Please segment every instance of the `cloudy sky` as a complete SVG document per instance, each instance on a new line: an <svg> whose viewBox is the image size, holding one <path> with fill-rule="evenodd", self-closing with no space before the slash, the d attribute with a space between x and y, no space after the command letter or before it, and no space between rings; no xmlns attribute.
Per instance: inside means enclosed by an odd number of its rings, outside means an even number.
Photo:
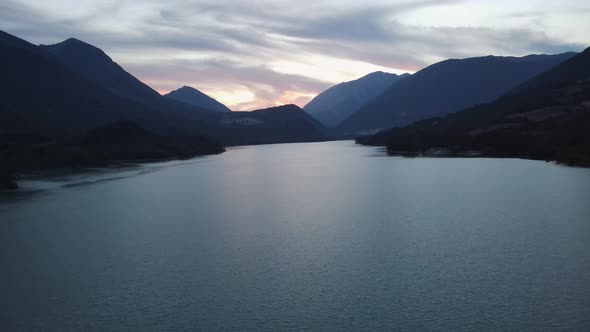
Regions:
<svg viewBox="0 0 590 332"><path fill-rule="evenodd" d="M313 97L333 84L354 79L379 69L395 73L414 72L439 60L492 54L521 56L532 53L556 53L582 50L590 45L590 2L586 0L479 0L367 1L335 0L251 0L247 1L213 0L192 1L182 0L3 0L0 4L0 28L36 44L52 44L74 36L101 48L130 72L160 92L165 93L184 85L193 86L216 98L234 110L248 110L292 102L302 107Z"/></svg>

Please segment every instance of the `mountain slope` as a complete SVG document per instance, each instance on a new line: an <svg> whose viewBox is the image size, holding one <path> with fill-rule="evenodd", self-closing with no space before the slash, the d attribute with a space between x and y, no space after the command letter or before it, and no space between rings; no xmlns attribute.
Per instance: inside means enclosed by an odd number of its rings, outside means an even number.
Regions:
<svg viewBox="0 0 590 332"><path fill-rule="evenodd" d="M0 82L0 160L3 168L15 171L37 169L47 167L68 167L72 155L67 153L61 154L66 148L70 139L84 134L95 129L124 121L134 122L153 137L165 137L190 147L194 155L220 150L217 145L203 140L204 144L191 139L201 133L199 127L202 122L196 122L187 111L186 115L179 112L164 112L160 109L149 106L141 102L115 94L104 88L95 81L65 65L47 50L0 31L0 71L2 75ZM121 135L116 147L127 154L128 159L135 158L131 142ZM171 157L185 157L177 154L170 144L171 149L164 152ZM111 157L123 158L124 154L106 154L104 161ZM92 154L94 150L89 147L84 153ZM44 160L57 161L46 165ZM146 141L146 146L156 141Z"/></svg>
<svg viewBox="0 0 590 332"><path fill-rule="evenodd" d="M130 121L147 130L162 136L188 137L204 135L221 143L235 145L318 140L325 140L324 128L299 108L279 107L276 112L241 112L237 115L230 112L214 112L161 96L146 89L144 85L117 65L99 49L85 43L72 40L62 45L59 51L50 52L51 47L39 47L4 33L0 35L0 51L3 56L0 66L3 78L0 82L0 134L5 140L27 144L78 135L92 129L123 121ZM97 75L89 65L98 61L102 71L114 73L113 75ZM74 55L90 53L86 59L79 59ZM127 83L121 85L112 77L119 77ZM65 59L74 58L71 63Z"/></svg>
<svg viewBox="0 0 590 332"><path fill-rule="evenodd" d="M63 65L78 73L88 80L96 84L113 95L138 104L145 109L149 109L165 116L168 122L174 118L172 131L182 130L189 134L193 134L210 125L209 111L200 107L183 103L163 97L157 92L126 71L116 63L102 50L84 42L71 38L63 42L53 45L40 45L41 49L45 50ZM141 119L130 119L143 125Z"/></svg>
<svg viewBox="0 0 590 332"><path fill-rule="evenodd" d="M328 139L325 128L316 120L296 105L284 105L276 107L248 112L239 112L219 113L218 123L218 128L215 133L211 132L210 136L228 145L245 145L279 143L322 141Z"/></svg>
<svg viewBox="0 0 590 332"><path fill-rule="evenodd" d="M60 64L57 60L42 49L5 33L0 33L0 50L2 57L0 68L3 78L0 82L0 132L45 131L58 132L81 128L89 128L109 122L125 116L134 114L138 109L134 104L113 95L74 71Z"/></svg>
<svg viewBox="0 0 590 332"><path fill-rule="evenodd" d="M503 157L515 157L558 161L575 165L590 166L590 95L590 48L572 58L524 83L506 95L491 103L470 108L442 118L436 118L419 122L407 127L393 129L373 136L360 138L359 143L375 145L387 145L390 151L417 154L438 152L447 155L479 155Z"/></svg>
<svg viewBox="0 0 590 332"><path fill-rule="evenodd" d="M0 157L12 169L23 171L41 171L49 169L74 169L85 167L105 166L123 162L135 162L191 158L198 155L217 154L224 151L223 147L201 136L165 136L147 130L132 121L119 121L111 123L74 135L63 136L43 141L34 141L29 144L14 144L0 148Z"/></svg>
<svg viewBox="0 0 590 332"><path fill-rule="evenodd" d="M382 93L393 84L399 80L410 74L398 75L381 72L375 72L353 81L341 83L330 88L318 95L306 105L303 109L317 119L323 124L328 127L335 127L341 123L346 118L370 101Z"/></svg>
<svg viewBox="0 0 590 332"><path fill-rule="evenodd" d="M73 38L70 38L63 42L52 45L41 45L40 47L52 54L64 64L76 71L95 81L100 85L107 89L112 93L140 101L160 96L160 94L127 72L110 58L105 52L94 46Z"/></svg>
<svg viewBox="0 0 590 332"><path fill-rule="evenodd" d="M416 121L436 116L442 116L477 104L489 102L506 93L525 81L572 57L575 53L565 53L557 55L532 55L520 58L488 56L458 60L454 59L440 62L430 66L397 83L371 102L348 118L338 127L341 132L353 133L407 125Z"/></svg>
<svg viewBox="0 0 590 332"><path fill-rule="evenodd" d="M213 98L207 95L196 89L187 86L183 86L183 87L173 91L163 96L168 98L206 109L221 112L231 112L231 110L224 105Z"/></svg>
<svg viewBox="0 0 590 332"><path fill-rule="evenodd" d="M17 37L5 32L0 29L0 47L8 49L16 49L27 50L33 52L41 52L37 46Z"/></svg>

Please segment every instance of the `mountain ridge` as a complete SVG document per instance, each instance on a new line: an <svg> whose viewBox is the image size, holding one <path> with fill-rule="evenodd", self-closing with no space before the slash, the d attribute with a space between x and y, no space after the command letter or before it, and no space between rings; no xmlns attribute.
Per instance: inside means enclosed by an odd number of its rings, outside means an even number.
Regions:
<svg viewBox="0 0 590 332"><path fill-rule="evenodd" d="M573 165L590 167L590 76L590 47L583 52L532 78L520 85L509 93L489 103L475 106L443 117L424 120L402 128L395 128L370 136L357 138L358 143L370 145L386 145L391 153L400 154L446 156L480 156L522 158L552 161Z"/></svg>
<svg viewBox="0 0 590 332"><path fill-rule="evenodd" d="M41 48L46 50L53 55L65 65L79 72L95 81L102 86L115 94L141 101L147 98L150 99L160 97L160 94L144 83L126 71L100 48L80 40L74 38L70 38L62 42L50 45L40 45Z"/></svg>
<svg viewBox="0 0 590 332"><path fill-rule="evenodd" d="M295 104L287 104L278 106L246 112L217 112L221 135L212 133L211 136L230 146L235 145L251 145L277 143L300 142L325 141L329 139L329 134L326 128L318 121Z"/></svg>
<svg viewBox="0 0 590 332"><path fill-rule="evenodd" d="M382 94L346 119L337 129L342 132L351 134L366 131L371 131L408 125L413 122L432 117L445 115L476 104L489 102L501 96L525 81L572 57L575 53L569 52L555 55L530 55L523 57L509 57L487 56L462 59L448 59L429 66L417 72L389 88Z"/></svg>
<svg viewBox="0 0 590 332"><path fill-rule="evenodd" d="M220 102L211 97L195 88L186 85L178 89L170 92L163 97L186 103L191 105L200 107L202 108L219 112L232 112L229 108Z"/></svg>
<svg viewBox="0 0 590 332"><path fill-rule="evenodd" d="M303 109L318 120L327 127L336 127L346 118L383 92L387 88L410 74L405 74L399 75L388 73L381 71L375 71L355 80L346 82L342 82L327 89L311 100Z"/></svg>
<svg viewBox="0 0 590 332"><path fill-rule="evenodd" d="M38 171L50 168L67 168L114 162L120 159L134 160L139 156L133 147L140 146L127 140L133 132L147 139L142 148L146 155L158 155L170 159L195 155L221 152L223 147L199 135L201 123L195 121L194 112L182 112L179 108L165 113L162 108L149 106L147 102L123 96L103 87L98 79L94 79L70 66L66 65L56 56L43 47L36 46L6 33L0 33L0 51L3 56L0 65L3 78L0 82L0 167L4 174L26 171ZM107 133L118 134L117 144L108 146L84 145L77 139L91 133ZM123 127L129 129L129 135L122 135L125 130L114 130L113 124L122 122L133 123L138 125ZM97 132L97 128L106 128L106 130Z"/></svg>

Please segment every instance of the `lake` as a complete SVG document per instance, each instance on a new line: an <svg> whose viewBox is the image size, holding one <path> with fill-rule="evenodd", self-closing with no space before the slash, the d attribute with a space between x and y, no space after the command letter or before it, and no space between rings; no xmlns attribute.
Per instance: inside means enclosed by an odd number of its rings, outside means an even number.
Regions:
<svg viewBox="0 0 590 332"><path fill-rule="evenodd" d="M452 159L387 157L380 149L339 142L271 145L232 148L222 155L22 182L31 193L3 196L0 205L0 330L30 331L125 330L159 331L180 330L485 330L590 330L590 170L536 161L508 159Z"/></svg>

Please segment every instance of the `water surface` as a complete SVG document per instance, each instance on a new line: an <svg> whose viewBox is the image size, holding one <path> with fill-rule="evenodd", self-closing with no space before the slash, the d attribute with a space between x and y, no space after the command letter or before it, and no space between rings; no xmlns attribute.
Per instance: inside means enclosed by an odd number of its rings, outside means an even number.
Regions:
<svg viewBox="0 0 590 332"><path fill-rule="evenodd" d="M273 330L481 330L590 329L590 170L534 161L505 159L447 159L386 157L374 148L355 146L352 141L243 147L232 149L223 154L184 162L163 163L25 183L25 188L44 190L19 197L2 197L0 207L0 330Z"/></svg>

